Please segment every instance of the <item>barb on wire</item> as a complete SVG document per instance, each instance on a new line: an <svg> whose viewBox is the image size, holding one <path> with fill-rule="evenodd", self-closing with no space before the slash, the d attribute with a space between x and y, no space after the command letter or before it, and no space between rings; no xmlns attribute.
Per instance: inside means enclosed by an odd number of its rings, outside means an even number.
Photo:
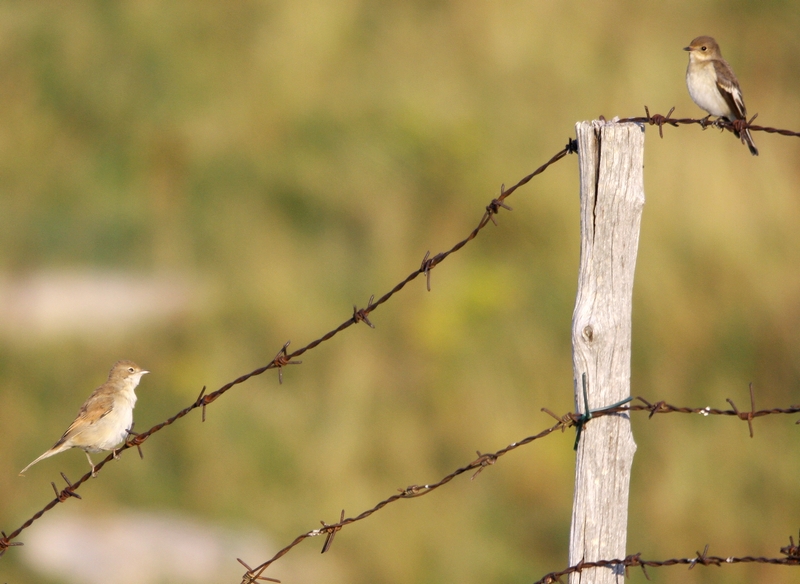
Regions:
<svg viewBox="0 0 800 584"><path fill-rule="evenodd" d="M195 402L195 407L202 407L202 412L201 421L205 423L206 415L206 406L207 404L203 401L203 397L206 391L206 386L204 385L200 392L196 401Z"/></svg>
<svg viewBox="0 0 800 584"><path fill-rule="evenodd" d="M7 537L4 531L0 531L0 557L4 554L8 548L13 547L23 546L25 544L21 542L12 542L9 537Z"/></svg>
<svg viewBox="0 0 800 584"><path fill-rule="evenodd" d="M59 492L54 482L51 482L51 485L60 503L66 500L70 497L74 497L78 499L83 499L79 494L74 492L76 485L72 484L63 472L60 473L66 483L68 487Z"/></svg>
<svg viewBox="0 0 800 584"><path fill-rule="evenodd" d="M494 465L497 460L497 456L490 454L483 454L479 451L477 451L478 459L472 463L473 465L478 464L477 470L472 476L470 480L474 480L482 471L486 466Z"/></svg>
<svg viewBox="0 0 800 584"><path fill-rule="evenodd" d="M498 225L495 219L494 220L494 215L499 213L500 208L503 208L509 211L513 211L513 208L504 203L502 199L493 199L491 203L485 207L489 218L496 227ZM501 198L505 192L505 185L503 183L500 188L501 194Z"/></svg>
<svg viewBox="0 0 800 584"><path fill-rule="evenodd" d="M441 253L429 259L430 251L427 251L422 261L419 272L426 276L427 291L431 292L430 275L431 270L447 256Z"/></svg>
<svg viewBox="0 0 800 584"><path fill-rule="evenodd" d="M751 406L751 410L748 412L739 412L735 404L731 398L727 398L726 400L732 407L736 415L741 419L747 421L749 429L750 437L754 437L753 427L752 422L755 411L755 403L752 382L749 386Z"/></svg>
<svg viewBox="0 0 800 584"><path fill-rule="evenodd" d="M324 555L330 548L333 542L335 536L338 531L342 528L340 524L344 521L345 516L345 512L343 508L340 516L339 525L331 526L322 521L320 522L323 526L323 531L327 531L327 536L325 542L321 551Z"/></svg>
<svg viewBox="0 0 800 584"><path fill-rule="evenodd" d="M673 558L665 560L643 560L640 553L629 555L623 559L617 559L590 561L582 561L561 571L548 573L534 584L552 584L556 582L562 582L561 578L574 573L580 573L585 570L596 568L603 568L623 566L625 570L625 577L629 576L628 569L637 567L641 568L646 578L650 580L646 567L656 568L679 565L686 565L690 571L697 565L710 566L718 566L751 563L790 566L800 566L800 557L792 554L798 552L792 538L790 536L790 546L781 548L780 552L786 557L764 557L744 556L740 557L732 556L724 557L707 555L710 546L706 545L703 552L697 552L694 558Z"/></svg>
<svg viewBox="0 0 800 584"><path fill-rule="evenodd" d="M353 319L356 323L359 322L363 322L369 326L369 327L374 329L375 327L371 322L368 317L368 315L371 309L374 298L374 295L371 295L366 309L358 309L356 305L353 306Z"/></svg>
<svg viewBox="0 0 800 584"><path fill-rule="evenodd" d="M134 434L116 451L116 455L123 450L136 446L142 455L140 446L154 433L182 418L196 408L202 408L202 420L205 421L205 408L233 387L261 374L270 369L278 369L279 382L282 383L283 367L303 363L295 359L306 352L329 340L340 332L359 322L364 322L374 329L369 317L370 313L386 302L422 273L426 275L428 290L430 290L430 271L450 255L458 251L475 238L500 208L511 209L504 202L515 190L524 185L568 154L577 150L571 148L572 139L568 145L531 173L521 179L509 189L501 188L501 194L487 206L484 214L477 227L464 239L445 252L439 253L432 258L427 253L420 268L413 272L375 302L373 295L364 309L354 309L352 316L336 328L292 353L288 353L289 341L282 347L271 362L237 378L207 395L205 386L197 399L192 404L161 423L140 434ZM55 498L6 538L0 539L0 557L11 544L9 542L17 537L20 533L57 504L66 500L69 496ZM89 472L67 490L72 493L91 476ZM95 466L95 472L100 471L104 464L116 456L110 455Z"/></svg>
<svg viewBox="0 0 800 584"><path fill-rule="evenodd" d="M259 581L268 581L278 583L280 584L281 581L277 579L261 576L256 576L252 568L239 558L236 560L245 567L247 571L243 577L242 584L254 584Z"/></svg>
<svg viewBox="0 0 800 584"><path fill-rule="evenodd" d="M278 369L279 384L282 384L283 367L296 364L302 364L302 361L292 360L290 356L287 353L287 349L291 341L287 341L282 348L276 355L271 364L273 367Z"/></svg>
<svg viewBox="0 0 800 584"><path fill-rule="evenodd" d="M565 148L569 154L578 153L578 143L577 139L571 138L569 138L567 144Z"/></svg>
<svg viewBox="0 0 800 584"><path fill-rule="evenodd" d="M131 427L127 430L126 443L128 443L132 446L136 446L140 457L140 459L144 459L143 454L141 447L141 443L137 441L139 434L133 431L136 422L132 422ZM119 459L118 455L116 458ZM133 438L131 441L131 436Z"/></svg>
<svg viewBox="0 0 800 584"><path fill-rule="evenodd" d="M789 557L794 558L800 560L800 546L795 545L794 541L792 536L789 536L790 544L789 546L783 547L780 550L781 553Z"/></svg>

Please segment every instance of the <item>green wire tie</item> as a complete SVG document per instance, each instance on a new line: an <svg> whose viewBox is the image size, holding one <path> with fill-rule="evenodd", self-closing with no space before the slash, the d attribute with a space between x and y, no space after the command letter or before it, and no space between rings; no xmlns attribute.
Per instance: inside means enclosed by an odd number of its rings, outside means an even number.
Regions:
<svg viewBox="0 0 800 584"><path fill-rule="evenodd" d="M585 413L578 418L575 422L577 428L576 435L576 439L574 445L574 450L577 451L578 446L582 431L585 424L592 419L593 414L607 411L621 406L633 400L632 396L611 405L592 410L589 409L588 401L587 376L585 372L582 375L582 380L584 404Z"/></svg>

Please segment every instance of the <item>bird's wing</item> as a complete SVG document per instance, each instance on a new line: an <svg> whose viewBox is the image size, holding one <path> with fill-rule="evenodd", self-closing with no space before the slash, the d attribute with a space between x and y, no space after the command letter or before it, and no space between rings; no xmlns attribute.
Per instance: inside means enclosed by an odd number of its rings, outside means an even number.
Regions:
<svg viewBox="0 0 800 584"><path fill-rule="evenodd" d="M729 106L731 111L735 113L737 118L746 118L746 109L738 82L729 65L723 60L714 60L713 62L715 69L717 86L721 94Z"/></svg>
<svg viewBox="0 0 800 584"><path fill-rule="evenodd" d="M95 391L90 397L82 406L76 418L65 432L61 439L56 443L56 447L71 436L79 429L96 422L106 416L113 410L114 402L113 397L107 393Z"/></svg>

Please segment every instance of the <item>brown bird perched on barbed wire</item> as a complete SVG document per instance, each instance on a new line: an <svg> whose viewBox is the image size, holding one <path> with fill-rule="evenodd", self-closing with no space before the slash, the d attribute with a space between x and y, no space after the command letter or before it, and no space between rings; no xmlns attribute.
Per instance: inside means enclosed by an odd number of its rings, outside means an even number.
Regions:
<svg viewBox="0 0 800 584"><path fill-rule="evenodd" d="M19 474L23 475L31 466L44 459L69 449L77 447L83 449L92 468L92 476L96 476L94 464L88 454L112 449L126 439L133 423L133 411L137 398L135 390L142 376L148 372L131 361L123 360L117 362L112 368L106 382L95 390L82 406L76 418L56 444L24 468Z"/></svg>
<svg viewBox="0 0 800 584"><path fill-rule="evenodd" d="M715 39L709 36L700 36L691 41L690 45L683 49L689 52L689 62L686 75L687 86L691 97L697 105L712 115L726 118L732 122L739 120L746 120L747 113L739 83L730 65L722 57L720 49ZM734 128L734 134L746 144L753 155L758 156L758 151L754 144L750 131L746 128L740 132Z"/></svg>

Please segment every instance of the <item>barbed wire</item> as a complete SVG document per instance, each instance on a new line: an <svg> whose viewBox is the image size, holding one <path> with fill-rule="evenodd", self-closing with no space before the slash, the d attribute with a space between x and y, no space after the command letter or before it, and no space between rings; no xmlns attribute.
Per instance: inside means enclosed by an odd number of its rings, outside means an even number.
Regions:
<svg viewBox="0 0 800 584"><path fill-rule="evenodd" d="M551 572L533 584L552 584L556 582L562 582L561 577L574 573L578 573L591 568L614 568L625 567L625 577L629 578L629 569L640 567L648 580L650 579L646 568L651 567L655 568L678 565L688 565L690 571L697 565L720 567L724 565L732 565L742 563L753 563L792 566L800 566L800 551L790 535L790 545L784 547L779 550L786 557L778 557L774 558L747 556L740 557L732 556L726 557L708 556L709 545L706 545L702 553L696 551L696 558L674 558L660 561L652 560L643 560L640 553L630 555L623 559L600 560L592 562L582 561L559 572Z"/></svg>
<svg viewBox="0 0 800 584"><path fill-rule="evenodd" d="M717 118L709 122L710 115L703 118L670 118L676 107L671 108L666 116L659 114L650 115L649 108L645 106L646 117L614 118L617 123L635 122L658 126L660 138L663 138L663 125L673 126L698 124L703 128L713 127L741 133L745 129L788 136L800 137L800 132L752 124L759 114L754 114L750 120L742 120L730 121L724 118ZM606 119L601 115L599 119Z"/></svg>
<svg viewBox="0 0 800 584"><path fill-rule="evenodd" d="M507 189L501 184L500 195L488 204L480 221L468 236L447 250L430 257L430 252L426 253L419 267L374 303L374 296L370 297L366 307L359 309L354 304L352 317L321 337L290 353L288 349L290 342L286 342L271 362L237 378L208 395L204 386L195 402L161 423L142 433L135 433L131 430L128 440L117 450L116 454L135 446L142 456L141 446L151 435L172 424L197 408L202 408L202 420L205 421L205 408L230 389L271 369L278 369L279 382L283 382L283 367L302 363L298 357L353 325L362 322L373 328L369 315L420 275L425 274L427 290L431 289L430 273L438 264L473 240L490 221L497 225L494 217L502 209L513 210L504 202L511 194L568 154L577 152L577 141L570 138L566 146L538 168ZM710 125L736 131L746 128L789 136L800 136L798 132L767 127L751 125L756 115L749 122L720 120L709 123L707 119L671 118L674 107L665 115L651 114L645 105L646 117L622 118L618 122L645 123L658 126L661 138L663 125L676 126L690 124ZM51 482L56 497L10 534L0 531L0 557L11 547L23 544L14 540L28 527L56 505L74 497L81 499L75 491L93 475L87 472L74 484L61 472L67 486L61 491ZM740 412L711 410L702 411L674 408L662 402L653 405L624 407L618 411L606 410L611 413L649 409L652 413L704 413L708 415L735 415L747 420L752 434L752 418L773 413L797 413L800 409ZM479 455L480 466L476 475L488 464L494 464L498 456L536 439L538 435L516 443L492 455ZM323 530L315 530L330 534L328 545L339 528L363 517L359 516L329 526L324 524ZM475 468L472 463L432 486L427 484L425 492L412 494L423 494L446 483L459 474ZM95 466L95 474L115 457L113 452ZM391 500L386 500L365 514L369 516ZM572 422L579 427L588 419L582 421L580 417ZM544 433L548 434L562 426L558 424ZM405 493L389 499L407 498ZM310 535L298 537L298 543ZM595 416L604 414L592 412Z"/></svg>
<svg viewBox="0 0 800 584"><path fill-rule="evenodd" d="M233 387L242 383L271 369L278 369L279 382L282 382L283 367L302 363L295 358L323 343L354 324L362 322L374 328L369 318L370 313L386 302L417 277L424 274L427 280L427 288L430 292L430 272L450 255L458 251L475 238L490 221L497 225L494 216L498 214L501 208L511 211L513 209L504 202L512 193L568 154L578 152L575 140L569 139L567 145L543 164L508 189L501 185L500 195L489 203L477 227L465 238L446 251L429 258L430 252L426 253L419 269L413 272L375 302L370 298L366 308L353 307L353 316L326 334L291 353L287 352L290 342L286 342L271 362L237 378L208 395L204 386L195 402L161 423L142 433L135 433L131 430L129 437L125 444L116 450L117 454L136 445L141 456L141 444L153 434L172 424L197 408L202 408L202 420L205 421L205 408ZM75 491L85 482L92 477L92 473L87 473L74 484L62 472L61 475L68 486L60 491L51 483L57 496L18 528L6 536L5 532L0 531L0 557L8 548L22 544L13 541L24 530L55 506L73 497L81 498ZM99 473L105 464L116 458L110 454L95 466L95 474Z"/></svg>
<svg viewBox="0 0 800 584"><path fill-rule="evenodd" d="M652 403L641 397L636 398L642 404L618 405L594 410L583 414L572 411L560 417L545 407L540 410L556 419L557 423L533 435L512 443L496 452L483 454L478 450L476 460L458 468L435 483L422 485L414 484L407 487L398 489L398 493L385 499L354 517L345 518L343 509L339 523L328 524L321 520L322 527L298 535L293 541L273 555L270 559L252 568L240 558L236 559L248 569L243 576L242 584L251 584L260 580L279 581L262 576L263 572L279 559L305 540L317 536L326 535L326 540L321 553L329 551L334 535L347 525L366 519L386 506L399 500L423 496L448 483L460 475L474 470L471 480L475 479L486 467L494 465L501 456L549 435L559 430L563 431L573 427L581 429L592 419L610 415L626 414L632 412L649 412L648 420L657 414L681 413L688 414L699 414L705 416L735 416L748 423L751 437L753 437L752 419L770 415L800 414L800 405L793 405L787 408L774 408L762 410L755 410L753 387L750 383L751 411L740 412L731 398L726 399L733 409L725 410L707 407L696 408L675 406L662 401ZM583 567L598 567L587 564Z"/></svg>

